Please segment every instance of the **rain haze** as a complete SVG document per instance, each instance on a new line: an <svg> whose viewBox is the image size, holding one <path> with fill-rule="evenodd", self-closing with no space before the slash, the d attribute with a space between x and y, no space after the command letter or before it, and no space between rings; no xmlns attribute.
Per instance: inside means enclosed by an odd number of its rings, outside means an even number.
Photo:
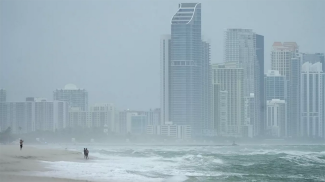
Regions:
<svg viewBox="0 0 325 182"><path fill-rule="evenodd" d="M172 17L178 9L178 1L125 1L58 1L7 1L1 0L1 42L0 87L7 89L9 101L18 101L30 96L52 99L54 89L63 88L65 84L72 83L89 91L89 103L112 102L122 109L134 109L145 110L159 107L160 89L160 48L159 41L162 34L170 34L170 25ZM242 28L253 29L256 33L264 35L265 68L270 68L270 51L274 41L296 41L303 52L325 52L325 33L324 13L325 1L297 1L293 0L283 1L202 1L202 37L211 43L211 62L223 62L224 31L228 28Z"/></svg>
<svg viewBox="0 0 325 182"><path fill-rule="evenodd" d="M156 0L0 0L0 182L66 182L70 181L109 182L207 182L276 181L280 182L325 181L325 0L212 0L192 1Z"/></svg>

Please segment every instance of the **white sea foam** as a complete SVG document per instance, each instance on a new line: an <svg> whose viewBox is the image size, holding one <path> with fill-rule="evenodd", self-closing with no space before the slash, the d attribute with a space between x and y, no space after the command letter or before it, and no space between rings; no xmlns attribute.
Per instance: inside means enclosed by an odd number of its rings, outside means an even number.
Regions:
<svg viewBox="0 0 325 182"><path fill-rule="evenodd" d="M99 181L118 181L129 182L133 181L156 182L165 182L174 180L176 182L185 181L191 178L202 178L210 176L214 177L223 176L244 176L244 174L237 174L229 172L221 172L216 170L233 164L227 158L239 157L237 159L244 159L248 156L259 155L279 155L284 159L302 165L311 165L314 163L321 165L325 164L325 159L319 158L320 156L324 156L325 152L320 152L304 151L287 148L283 151L281 148L273 149L262 147L260 149L247 147L246 148L234 147L207 147L202 149L198 147L155 147L111 147L103 148L94 146L90 155L91 160L80 162L45 162L52 171L39 173L39 175L58 177ZM245 168L262 161L244 161L241 166Z"/></svg>

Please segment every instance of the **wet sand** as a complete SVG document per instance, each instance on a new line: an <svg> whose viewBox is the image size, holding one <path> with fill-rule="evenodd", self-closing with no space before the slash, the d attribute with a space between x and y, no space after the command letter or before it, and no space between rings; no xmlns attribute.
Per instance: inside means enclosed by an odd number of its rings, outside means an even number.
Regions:
<svg viewBox="0 0 325 182"><path fill-rule="evenodd" d="M44 177L32 176L33 172L49 171L44 164L39 161L65 161L80 162L84 161L82 151L76 152L66 150L50 149L41 149L31 146L25 145L22 150L19 149L19 145L0 145L0 176L1 182L59 182L76 181L74 182L87 181L85 180L77 180L56 178L48 177Z"/></svg>

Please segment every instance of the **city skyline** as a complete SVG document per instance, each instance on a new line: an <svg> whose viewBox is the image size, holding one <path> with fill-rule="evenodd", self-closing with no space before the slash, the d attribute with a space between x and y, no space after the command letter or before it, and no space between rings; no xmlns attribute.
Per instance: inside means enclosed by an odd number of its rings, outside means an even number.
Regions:
<svg viewBox="0 0 325 182"><path fill-rule="evenodd" d="M125 2L115 2L114 6L108 2L100 2L93 4L86 1L77 5L69 1L56 1L60 6L53 6L53 2L39 2L43 9L36 10L33 2L14 3L10 1L1 1L1 27L5 30L1 32L0 83L0 87L7 90L7 101L20 101L29 96L44 97L50 99L52 91L68 83L73 83L89 91L89 104L100 102L115 102L118 108L145 110L149 108L158 108L160 101L159 71L160 67L159 58L159 36L168 33L171 17L177 10L176 2L169 1L157 1L151 2L145 1L146 6L140 7L140 3L129 1L130 6L124 7ZM315 1L311 3L304 1L296 1L292 3L284 1L280 7L274 2L234 1L200 1L204 10L202 14L202 36L208 39L211 46L211 63L223 62L223 31L228 28L249 28L265 37L264 47L265 67L265 72L270 69L270 52L273 41L294 41L298 43L300 51L308 53L324 52L324 35L320 32L325 28L321 23L323 1ZM112 17L129 15L128 13L133 14L122 22L117 21ZM134 22L145 21L146 25L137 26ZM286 17L281 14L274 14L274 9L280 12L286 12ZM144 42L143 47L135 46L140 42ZM239 12L243 16L236 16L232 12ZM22 23L19 27L9 22ZM32 46L28 46L31 41L37 42ZM127 8L127 11L117 11L123 8ZM67 15L71 19L63 19ZM152 16L145 16L150 12ZM130 29L131 24L136 26ZM111 22L117 26L111 26ZM292 22L289 27L288 21ZM144 72L151 77L145 76ZM34 12L30 14L30 10Z"/></svg>

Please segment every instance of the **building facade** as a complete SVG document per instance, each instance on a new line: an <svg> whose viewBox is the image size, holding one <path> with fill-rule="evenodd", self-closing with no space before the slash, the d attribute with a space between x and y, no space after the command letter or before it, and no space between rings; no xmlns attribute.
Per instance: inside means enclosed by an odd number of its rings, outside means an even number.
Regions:
<svg viewBox="0 0 325 182"><path fill-rule="evenodd" d="M90 107L89 111L84 111L79 108L80 107L70 108L69 113L69 118L68 127L73 128L107 128L108 132L116 132L116 125L118 117L117 116L117 112L115 107L114 104L108 103L104 103L100 104L96 104Z"/></svg>
<svg viewBox="0 0 325 182"><path fill-rule="evenodd" d="M275 70L269 70L266 74L264 78L265 88L265 100L270 100L274 99L287 100L286 96L287 92L287 83L286 78L279 73L279 71Z"/></svg>
<svg viewBox="0 0 325 182"><path fill-rule="evenodd" d="M47 101L43 99L40 100L36 98L29 98L24 102L0 102L0 118L3 118L1 125L1 129L4 130L11 127L13 133L26 133L33 132L38 130L55 132L66 127L68 120L68 104L63 101Z"/></svg>
<svg viewBox="0 0 325 182"><path fill-rule="evenodd" d="M259 135L263 133L262 131L264 126L264 109L265 111L264 93L264 36L256 34L250 29L227 29L225 32L225 41L224 56L225 62L237 62L240 68L243 68L244 74L244 98L248 101L252 92L254 94L255 102L255 114L254 118L257 118L253 124L253 132L254 136ZM250 113L248 105L246 103L245 108L245 113ZM248 118L246 116L246 121Z"/></svg>
<svg viewBox="0 0 325 182"><path fill-rule="evenodd" d="M166 121L170 121L169 114L169 86L170 80L169 82L170 74L169 75L170 67L170 62L171 58L170 57L171 37L170 35L162 35L160 41L160 68L161 68L160 73L160 78L161 78L160 82L161 86L160 94L161 100L160 98L161 108L161 124L163 125Z"/></svg>
<svg viewBox="0 0 325 182"><path fill-rule="evenodd" d="M172 18L171 23L171 33L170 38L168 35L161 38L161 92L162 124L172 121L176 125L190 125L192 128L192 134L198 136L205 135L211 133L210 129L212 124L211 121L211 94L212 86L209 80L210 76L210 45L206 42L202 42L201 35L201 3L181 3L178 10Z"/></svg>
<svg viewBox="0 0 325 182"><path fill-rule="evenodd" d="M223 64L212 64L213 78L213 84L219 84L220 89L214 89L214 92L219 90L219 91L226 91L227 95L227 112L223 114L227 114L227 121L224 136L241 137L243 136L242 130L244 125L245 126L249 124L244 122L244 91L243 87L244 82L244 78L243 74L244 74L243 68L240 68L237 62L227 62ZM214 118L214 123L221 123L215 127L222 126L222 122L217 120L220 118L216 117L218 118ZM221 110L215 107L213 111L215 117L215 112L220 112ZM220 102L220 100L214 98L214 105L216 105L216 102ZM218 93L213 93L214 96Z"/></svg>
<svg viewBox="0 0 325 182"><path fill-rule="evenodd" d="M53 98L54 100L65 101L68 103L70 108L78 107L79 108L83 111L87 111L88 109L88 92L84 89L80 89L76 87L76 85L71 84L67 84L64 89L56 89L53 93Z"/></svg>
<svg viewBox="0 0 325 182"><path fill-rule="evenodd" d="M146 128L146 133L149 135L159 135L168 137L172 137L178 139L182 139L186 140L187 139L191 139L191 126L189 125L178 125L168 124L168 121L167 124L163 125L156 125L158 126L148 125Z"/></svg>
<svg viewBox="0 0 325 182"><path fill-rule="evenodd" d="M266 124L267 124L266 127L267 135L273 137L286 137L286 129L287 123L286 118L286 110L285 101L283 100L277 99L267 100Z"/></svg>
<svg viewBox="0 0 325 182"><path fill-rule="evenodd" d="M299 55L299 48L296 42L283 42L285 43L278 42L274 42L272 47L271 58L271 70L278 70L281 75L284 76L287 82L287 98L286 102L287 106L287 137L298 137L299 130L300 116L300 80L301 62L301 58Z"/></svg>
<svg viewBox="0 0 325 182"><path fill-rule="evenodd" d="M324 73L322 70L322 65L320 62L312 63L307 62L302 65L301 74L301 115L300 132L300 136L304 137L321 138L325 138L324 129L324 77Z"/></svg>

